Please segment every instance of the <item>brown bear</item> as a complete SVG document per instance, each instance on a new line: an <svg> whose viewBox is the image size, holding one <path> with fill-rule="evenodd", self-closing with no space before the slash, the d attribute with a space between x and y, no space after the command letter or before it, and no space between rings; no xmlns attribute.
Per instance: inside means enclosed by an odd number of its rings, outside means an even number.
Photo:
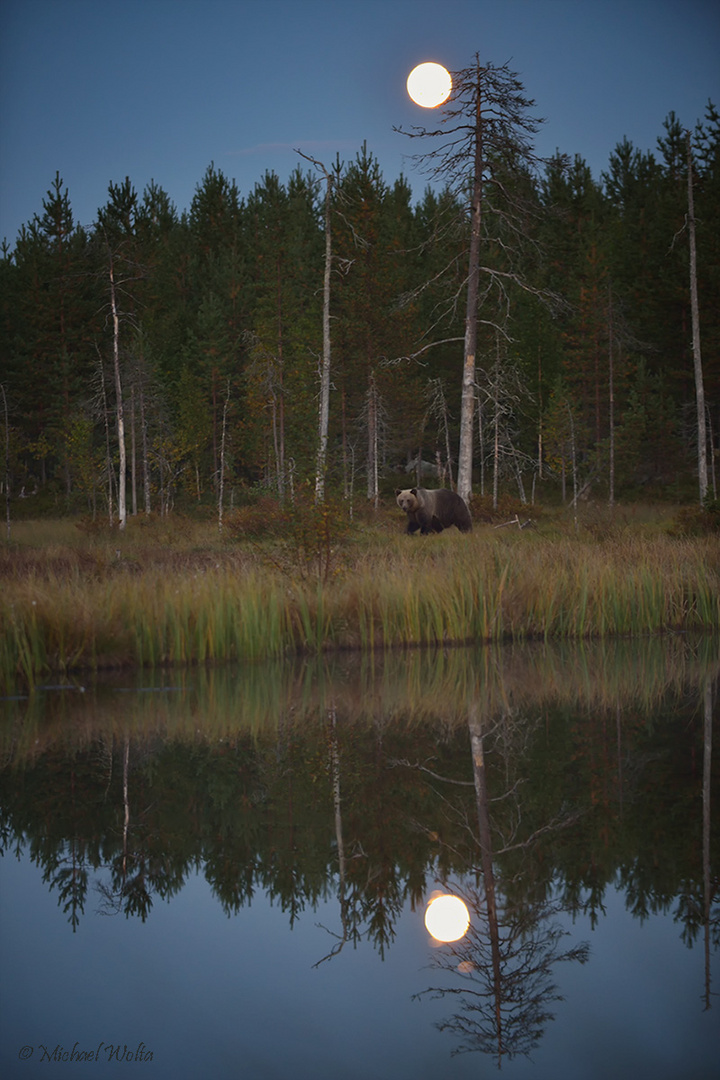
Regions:
<svg viewBox="0 0 720 1080"><path fill-rule="evenodd" d="M467 505L457 493L447 489L436 489L413 488L409 489L396 489L397 505L408 514L407 534L411 534L419 530L424 536L434 531L438 533L454 524L463 534L472 530L472 521Z"/></svg>

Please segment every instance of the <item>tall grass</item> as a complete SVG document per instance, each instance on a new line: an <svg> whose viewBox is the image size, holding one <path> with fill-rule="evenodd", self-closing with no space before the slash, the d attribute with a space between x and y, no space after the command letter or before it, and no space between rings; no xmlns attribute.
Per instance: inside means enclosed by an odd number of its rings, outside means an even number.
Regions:
<svg viewBox="0 0 720 1080"><path fill-rule="evenodd" d="M622 534L599 539L477 530L470 538L451 533L425 538L372 534L345 553L341 569L321 579L297 573L260 553L240 560L236 551L171 566L95 559L91 566L65 559L41 574L37 565L14 577L6 559L0 606L0 686L4 693L74 669L213 663L346 648L373 649L400 646L534 639L554 640L649 635L669 631L720 629L720 537L681 539L660 535L645 537Z"/></svg>

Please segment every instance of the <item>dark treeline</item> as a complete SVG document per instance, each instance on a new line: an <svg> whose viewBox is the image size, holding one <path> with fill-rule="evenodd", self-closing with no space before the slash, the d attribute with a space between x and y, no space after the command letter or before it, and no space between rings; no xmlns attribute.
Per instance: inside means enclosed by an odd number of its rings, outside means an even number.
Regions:
<svg viewBox="0 0 720 1080"><path fill-rule="evenodd" d="M140 194L129 178L112 184L90 229L74 221L70 195L57 174L39 212L2 251L0 298L0 378L10 494L51 494L55 505L106 513L118 500L120 418L127 446L128 512L167 512L178 499L217 502L218 492L268 491L286 499L314 476L318 441L319 368L323 354L324 176L302 163L285 183L268 172L244 199L233 182L212 164L200 181L189 209L181 213L154 181ZM480 313L477 390L480 437L475 452L475 490L485 492L494 481L525 500L539 481L553 480L565 495L573 461L575 485L591 485L602 496L642 491L694 497L697 490L697 430L687 238L688 166L685 129L671 113L654 154L641 152L625 139L616 146L599 181L579 156L569 165L559 153L537 176L514 175L531 210L524 225L524 288L509 286L501 304L488 295ZM425 459L451 484L457 445L468 232L467 204L450 191L428 188L417 202L405 178L389 183L365 146L353 162L328 166L332 181L331 376L328 480L340 493L377 496L383 476ZM701 341L710 437L717 449L720 420L720 117L711 103L692 134ZM503 236L495 230L482 251L482 264L503 268Z"/></svg>

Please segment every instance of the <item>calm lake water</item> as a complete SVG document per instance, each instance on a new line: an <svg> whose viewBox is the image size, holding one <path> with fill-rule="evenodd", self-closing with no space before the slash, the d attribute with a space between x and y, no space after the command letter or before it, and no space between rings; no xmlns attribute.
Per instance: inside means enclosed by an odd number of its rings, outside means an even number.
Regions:
<svg viewBox="0 0 720 1080"><path fill-rule="evenodd" d="M30 697L0 701L0 986L0 1075L7 1078L136 1076L345 1080L503 1077L541 1079L709 1080L720 1075L720 916L717 722L720 652L717 640L675 637L638 643L347 656L270 666L142 674L39 690ZM471 919L464 937L443 945L424 928L425 909L436 891L462 897Z"/></svg>

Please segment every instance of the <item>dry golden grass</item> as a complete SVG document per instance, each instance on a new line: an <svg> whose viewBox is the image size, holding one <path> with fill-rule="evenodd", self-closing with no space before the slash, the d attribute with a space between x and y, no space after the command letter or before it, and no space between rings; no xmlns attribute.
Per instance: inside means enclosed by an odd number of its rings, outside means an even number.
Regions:
<svg viewBox="0 0 720 1080"><path fill-rule="evenodd" d="M261 541L219 535L213 527L168 519L151 527L135 527L122 534L70 532L66 523L18 526L11 544L0 548L0 684L6 691L68 669L220 662L344 648L370 649L473 641L546 640L649 635L669 631L707 631L720 629L720 536L686 539L661 531L656 522L634 525L614 520L577 531L556 520L534 530L478 528L469 537L451 531L432 537L404 537L394 517L378 527L361 526L336 539L324 532L314 558L312 545L293 546L292 538Z"/></svg>

